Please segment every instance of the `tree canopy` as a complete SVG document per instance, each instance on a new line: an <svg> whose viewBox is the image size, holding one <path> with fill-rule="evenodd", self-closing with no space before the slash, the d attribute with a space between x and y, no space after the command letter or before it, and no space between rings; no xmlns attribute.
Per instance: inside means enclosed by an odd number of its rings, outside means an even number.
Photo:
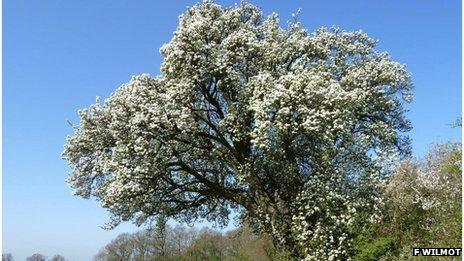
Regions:
<svg viewBox="0 0 464 261"><path fill-rule="evenodd" d="M247 3L225 8L208 0L189 8L181 17L172 40L159 50L164 57L160 76L139 75L120 87L106 100L79 111L80 121L73 135L68 137L63 154L72 169L68 181L77 196L96 198L112 215L109 228L129 219L140 225L152 217L169 216L185 222L203 218L225 224L232 209L259 230L269 233L276 243L299 257L322 259L342 259L348 254L350 227L360 216L365 220L376 220L381 203L379 191L390 158L408 155L410 148L406 132L412 127L404 115L404 103L411 101L411 79L404 66L374 48L377 42L361 31L348 32L335 28L322 28L310 33L295 20L282 28L277 13L265 17L259 8Z"/></svg>

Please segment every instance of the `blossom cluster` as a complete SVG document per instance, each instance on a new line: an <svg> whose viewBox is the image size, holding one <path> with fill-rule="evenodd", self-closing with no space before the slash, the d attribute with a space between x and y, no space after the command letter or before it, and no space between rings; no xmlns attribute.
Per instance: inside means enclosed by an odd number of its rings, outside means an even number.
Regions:
<svg viewBox="0 0 464 261"><path fill-rule="evenodd" d="M462 171L461 164L461 151L460 144L449 144L436 145L424 161L414 160L410 159L400 162L397 166L394 173L389 177L385 195L387 200L406 210L414 206L418 207L424 211L433 210L444 213L448 207L453 207L454 201L462 197L461 186L461 175Z"/></svg>

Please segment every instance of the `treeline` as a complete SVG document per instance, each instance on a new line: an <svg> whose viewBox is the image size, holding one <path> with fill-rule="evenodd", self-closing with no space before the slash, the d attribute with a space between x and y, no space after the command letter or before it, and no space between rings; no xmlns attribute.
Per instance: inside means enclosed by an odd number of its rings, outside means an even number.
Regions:
<svg viewBox="0 0 464 261"><path fill-rule="evenodd" d="M36 253L26 258L26 261L66 261L67 259L61 255L57 254L48 259L47 258L46 256L39 253ZM13 261L15 260L12 254L10 253L4 253L6 254L2 254L2 261Z"/></svg>
<svg viewBox="0 0 464 261"><path fill-rule="evenodd" d="M380 221L369 227L361 226L352 228L357 231L354 243L355 254L353 260L401 260L410 259L412 247L461 247L461 196L461 184L462 174L461 161L462 155L460 143L444 143L433 147L424 159L408 159L398 163L386 181L383 197L384 216ZM159 222L150 229L131 234L122 234L107 245L93 259L97 261L109 260L265 260L290 260L289 255L277 252L270 239L265 235L255 235L249 227L245 226L224 234L210 229L197 230L180 226L170 227L164 222Z"/></svg>
<svg viewBox="0 0 464 261"><path fill-rule="evenodd" d="M255 234L247 227L243 227L227 233L221 233L218 231L206 228L199 230L182 226L171 227L164 222L159 222L155 227L131 234L127 233L121 234L115 239L105 246L99 252L94 258L95 261L144 260L160 260L164 261L173 260L270 260L275 254L271 241L264 236L259 236Z"/></svg>

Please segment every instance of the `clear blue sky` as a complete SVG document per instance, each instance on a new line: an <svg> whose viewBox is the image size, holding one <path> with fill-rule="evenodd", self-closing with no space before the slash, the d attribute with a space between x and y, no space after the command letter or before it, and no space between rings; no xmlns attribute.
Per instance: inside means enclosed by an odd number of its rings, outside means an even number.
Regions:
<svg viewBox="0 0 464 261"><path fill-rule="evenodd" d="M72 260L89 260L103 246L119 233L134 230L134 226L126 224L113 231L104 231L98 227L107 220L107 213L94 201L73 197L65 181L69 169L60 156L66 135L72 132L65 119L77 122L76 111L93 103L97 95L105 98L117 87L130 79L131 75L145 73L158 74L161 60L158 50L161 45L169 41L177 25L179 15L196 1L144 1L84 0L80 1L46 0L3 0L3 7L3 229L3 251L12 253L19 261L36 252L49 256L59 253ZM324 26L336 25L347 30L361 29L380 41L379 50L388 51L395 60L405 63L412 74L415 86L415 100L409 107L409 118L413 121L414 129L410 134L413 141L414 156L424 155L429 144L434 141L461 140L461 130L448 126L461 114L461 1L414 0L402 1L309 1L251 1L262 7L266 15L273 11L280 14L283 21L288 20L299 7L303 8L300 18L303 25L311 30ZM224 5L232 5L234 1L218 1Z"/></svg>

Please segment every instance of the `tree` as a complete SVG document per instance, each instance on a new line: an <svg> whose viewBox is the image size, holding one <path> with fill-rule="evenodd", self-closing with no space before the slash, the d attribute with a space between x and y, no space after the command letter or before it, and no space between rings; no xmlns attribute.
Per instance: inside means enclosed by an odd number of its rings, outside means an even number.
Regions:
<svg viewBox="0 0 464 261"><path fill-rule="evenodd" d="M462 156L461 143L447 143L434 145L424 160L414 160L410 159L400 162L388 181L384 195L388 210L387 218L381 224L382 230L394 237L397 244L403 247L405 253L409 254L410 248L415 245L426 244L432 247L438 247L442 245L461 245L462 217L462 170L461 166Z"/></svg>
<svg viewBox="0 0 464 261"><path fill-rule="evenodd" d="M33 254L33 255L26 258L27 261L44 261L46 260L46 256L42 255L43 254L35 253L37 254Z"/></svg>
<svg viewBox="0 0 464 261"><path fill-rule="evenodd" d="M121 234L115 239L108 244L105 248L108 258L107 260L130 260L134 257L135 251L134 245L133 242L132 237L131 235L127 233L122 233L124 234Z"/></svg>
<svg viewBox="0 0 464 261"><path fill-rule="evenodd" d="M86 198L93 196L113 215L109 228L129 219L140 225L151 217L161 215L188 222L201 217L222 224L226 223L231 210L238 212L256 229L271 235L276 245L298 257L313 258L307 254L324 245L317 258L343 259L348 252L337 248L349 248L350 234L349 228L356 218L374 221L378 214L380 180L388 167L387 160L393 156L403 156L409 153L409 142L405 133L412 127L404 115L404 103L411 100L412 83L404 66L390 59L388 55L375 50L376 42L361 31L351 32L323 28L309 34L296 20L286 28L281 28L276 13L265 18L258 7L245 3L229 8L207 1L188 9L181 17L171 42L160 48L164 58L161 77L136 76L116 90L103 104L99 102L79 112L80 122L72 136L68 137L63 154L72 169L68 180L75 194ZM327 236L311 230L321 226L340 226Z"/></svg>
<svg viewBox="0 0 464 261"><path fill-rule="evenodd" d="M10 253L4 253L6 254L2 254L2 261L14 261L13 255Z"/></svg>
<svg viewBox="0 0 464 261"><path fill-rule="evenodd" d="M56 254L58 255L54 255L51 260L52 261L66 261L66 257L65 259L62 255Z"/></svg>

